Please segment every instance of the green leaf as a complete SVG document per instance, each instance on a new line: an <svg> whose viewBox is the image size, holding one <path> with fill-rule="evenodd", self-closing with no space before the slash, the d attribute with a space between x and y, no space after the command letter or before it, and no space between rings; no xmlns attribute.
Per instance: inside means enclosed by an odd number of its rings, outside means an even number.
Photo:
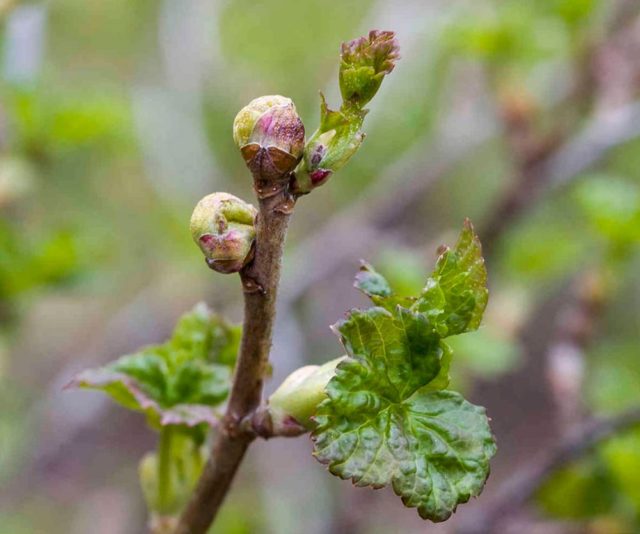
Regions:
<svg viewBox="0 0 640 534"><path fill-rule="evenodd" d="M417 507L422 518L438 522L446 520L455 510L457 505L480 493L489 472L489 460L495 452L495 446L484 410L465 401L459 394L450 391L426 392L419 391L401 403L389 403L379 397L380 405L359 406L355 411L348 399L342 399L335 389L329 389L330 397L317 417L318 427L315 436L315 455L322 462L328 464L330 472L342 478L350 479L358 486L381 487L390 484L406 506ZM358 377L345 366L338 368L339 381ZM336 405L345 408L345 414L333 409Z"/></svg>
<svg viewBox="0 0 640 534"><path fill-rule="evenodd" d="M481 244L469 220L466 220L462 232L454 249L443 248L434 271L413 308L429 317L443 337L464 333L478 328L488 301L487 274L482 255Z"/></svg>
<svg viewBox="0 0 640 534"><path fill-rule="evenodd" d="M166 344L147 347L135 354L124 356L103 368L85 371L77 375L67 387L76 387L102 390L125 408L145 413L150 424L155 427L173 424L192 426L203 424L213 425L219 420L213 408L223 402L227 397L232 369L230 365L238 349L239 333L238 327L232 326L201 304L180 319L171 339Z"/></svg>
<svg viewBox="0 0 640 534"><path fill-rule="evenodd" d="M482 254L481 245L470 221L466 220L454 250L442 246L436 266L418 298L400 297L395 294L384 277L378 273L368 263L363 263L360 271L356 276L355 287L367 294L375 304L383 307L393 312L398 305L425 316L433 329L442 337L446 337L472 331L478 328L488 301L487 274Z"/></svg>
<svg viewBox="0 0 640 534"><path fill-rule="evenodd" d="M417 508L421 517L442 522L454 512L457 505L480 493L489 472L489 461L496 449L484 409L470 404L457 393L443 390L448 386L452 351L442 338L477 328L487 302L486 274L478 240L467 220L456 248L443 251L425 289L417 300L396 297L384 278L366 263L356 278L356 287L369 295L378 306L365 310L355 310L335 326L348 355L338 366L326 388L327 398L317 408L313 436L316 458L329 466L331 472L360 486L382 487L390 484L406 505Z"/></svg>
<svg viewBox="0 0 640 534"><path fill-rule="evenodd" d="M358 366L357 379L351 386L358 386L351 399L353 405L365 404L374 398L365 392L375 392L375 396L381 396L394 402L400 402L409 396L422 386L427 384L437 376L441 368L440 359L444 352L439 337L431 331L424 316L414 314L400 307L395 315L380 307L375 307L365 311L353 310L348 318L334 326L341 336L343 344L350 356L357 356L357 361L352 364Z"/></svg>
<svg viewBox="0 0 640 534"><path fill-rule="evenodd" d="M363 262L359 271L355 278L354 287L371 297L377 296L382 297L388 297L392 295L392 291L390 286L386 279L373 268L370 264Z"/></svg>

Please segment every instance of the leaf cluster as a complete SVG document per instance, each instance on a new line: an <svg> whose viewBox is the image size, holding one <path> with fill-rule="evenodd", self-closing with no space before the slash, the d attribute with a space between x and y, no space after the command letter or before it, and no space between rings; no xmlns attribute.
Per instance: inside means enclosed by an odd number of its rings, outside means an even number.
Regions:
<svg viewBox="0 0 640 534"><path fill-rule="evenodd" d="M241 331L240 327L231 325L219 316L213 313L203 304L199 304L179 320L171 338L165 344L148 346L136 353L124 356L102 368L80 372L68 386L101 390L108 394L112 399L126 408L145 413L150 426L156 429L169 424L190 427L205 425L215 425L219 418L213 408L222 403L228 395L230 378L238 347Z"/></svg>
<svg viewBox="0 0 640 534"><path fill-rule="evenodd" d="M452 352L444 339L477 329L487 303L486 272L478 238L468 220L454 249L443 248L434 270L421 293L414 298L396 296L385 278L365 263L356 278L355 286L369 296L376 306L365 310L352 310L347 318L334 326L349 356L340 363L326 389L328 397L318 408L314 433L315 455L333 474L352 481L357 485L378 488L390 484L406 506L417 507L421 517L435 521L445 521L455 510L457 505L480 493L489 472L489 460L495 452L495 443L483 408L472 405L456 392L447 390Z"/></svg>

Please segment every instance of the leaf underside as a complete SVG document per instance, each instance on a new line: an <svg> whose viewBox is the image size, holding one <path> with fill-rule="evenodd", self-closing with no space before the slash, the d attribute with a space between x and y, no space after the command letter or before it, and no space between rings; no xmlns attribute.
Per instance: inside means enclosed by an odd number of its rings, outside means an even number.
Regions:
<svg viewBox="0 0 640 534"><path fill-rule="evenodd" d="M406 506L416 507L421 517L435 521L445 521L459 505L481 492L489 472L489 460L497 449L483 408L472 405L455 392L446 390L452 353L443 338L477 329L487 302L486 275L479 242L468 220L455 248L443 251L422 293L413 299L394 295L385 279L365 263L356 279L356 286L371 297L376 306L366 310L353 310L346 319L334 326L349 356L338 367L326 389L327 399L319 406L315 419L317 425L313 435L316 459L328 465L330 472L359 486L383 487L390 484Z"/></svg>

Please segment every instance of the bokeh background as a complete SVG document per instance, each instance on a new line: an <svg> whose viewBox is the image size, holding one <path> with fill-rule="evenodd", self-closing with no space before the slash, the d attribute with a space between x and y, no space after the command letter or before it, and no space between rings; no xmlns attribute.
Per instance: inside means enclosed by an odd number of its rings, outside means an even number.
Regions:
<svg viewBox="0 0 640 534"><path fill-rule="evenodd" d="M613 414L640 403L640 63L640 6L637 0L97 0L0 1L0 534L124 534L145 532L145 509L137 483L137 461L156 444L140 417L115 406L98 393L61 391L74 373L167 338L178 317L202 299L237 322L241 319L241 293L238 278L208 271L188 232L189 213L200 196L219 189L252 199L251 181L231 138L231 124L236 111L257 95L280 93L293 98L310 134L318 123L320 89L338 106L337 70L339 43L377 28L397 31L403 57L373 102L365 126L368 137L360 152L330 183L299 202L288 239L273 355L274 374L269 389L299 365L340 356L341 346L328 328L350 308L366 303L351 285L360 257L369 260L405 293L421 288L440 243L452 243L465 217L471 217L483 241L490 277L491 300L482 329L455 341L454 385L488 409L500 447L484 494L442 525L425 524L388 490L357 489L331 476L312 458L309 438L275 440L253 446L213 533L373 533L462 532L505 481L590 416ZM640 533L640 432L619 435L553 475L526 505L509 511L497 532Z"/></svg>

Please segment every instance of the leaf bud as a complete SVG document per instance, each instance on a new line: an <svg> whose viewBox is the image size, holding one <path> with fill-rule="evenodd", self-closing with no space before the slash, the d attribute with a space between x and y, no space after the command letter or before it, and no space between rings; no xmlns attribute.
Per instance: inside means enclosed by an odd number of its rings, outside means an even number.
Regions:
<svg viewBox="0 0 640 534"><path fill-rule="evenodd" d="M380 87L385 76L393 71L396 61L399 57L399 48L394 32L387 31L371 30L368 35L342 44L341 53L341 63L339 75L339 81L343 100L360 108L367 104L375 95Z"/></svg>
<svg viewBox="0 0 640 534"><path fill-rule="evenodd" d="M334 375L336 367L345 357L344 356L325 363L321 366L315 365L310 365L299 368L289 375L269 398L268 404L273 428L276 433L287 425L298 424L308 429L313 426L311 417L315 414L316 408L327 396L325 389L328 383Z"/></svg>
<svg viewBox="0 0 640 534"><path fill-rule="evenodd" d="M277 95L260 97L253 100L238 113L234 121L233 130L234 141L240 149L243 157L255 180L259 196L263 198L278 192L284 184L288 183L289 175L300 161L304 149L305 133L304 126L291 99Z"/></svg>
<svg viewBox="0 0 640 534"><path fill-rule="evenodd" d="M339 77L340 88L343 102L339 110L333 110L329 108L322 93L320 126L313 134L305 146L303 159L295 171L291 191L298 196L308 193L315 188L325 183L331 175L343 167L347 162L359 149L365 137L362 127L367 111L364 106L370 102L379 89L385 76L393 71L396 61L399 57L399 49L394 32L373 30L366 36L342 44Z"/></svg>
<svg viewBox="0 0 640 534"><path fill-rule="evenodd" d="M190 229L194 241L202 251L210 268L222 273L231 273L238 272L253 259L253 245L256 233L254 223L257 212L253 206L228 193L218 192L209 195L200 200L196 206L191 217Z"/></svg>

